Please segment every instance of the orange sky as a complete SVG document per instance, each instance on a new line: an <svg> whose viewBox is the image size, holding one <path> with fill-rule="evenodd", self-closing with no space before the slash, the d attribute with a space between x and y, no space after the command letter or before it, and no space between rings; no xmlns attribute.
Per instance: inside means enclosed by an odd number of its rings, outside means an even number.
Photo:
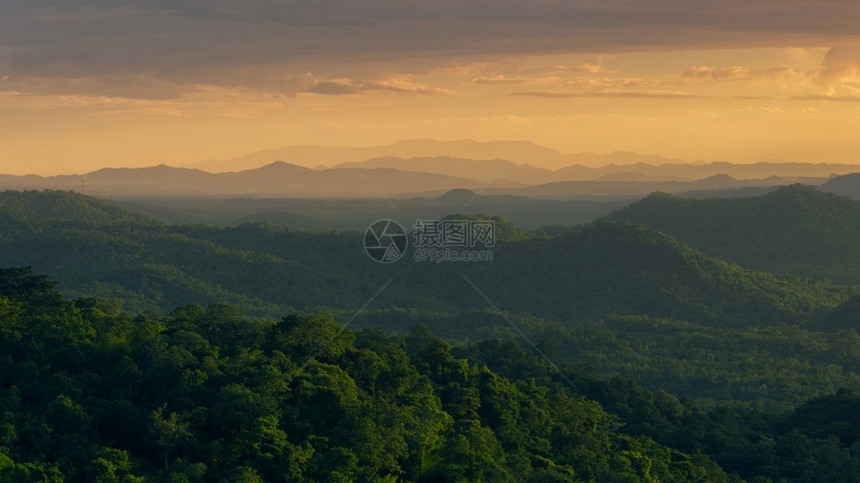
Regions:
<svg viewBox="0 0 860 483"><path fill-rule="evenodd" d="M309 3L264 1L163 2L139 6L106 6L105 1L15 2L0 7L0 173L80 173L108 166L186 165L207 159L222 159L286 145L372 146L410 138L527 140L568 153L625 150L692 160L751 162L772 158L794 161L860 163L860 9L852 2L725 1L707 8L700 2L661 0L647 3L619 0L602 3L544 0L537 2L500 1L496 12L474 2L419 2L384 0Z"/></svg>

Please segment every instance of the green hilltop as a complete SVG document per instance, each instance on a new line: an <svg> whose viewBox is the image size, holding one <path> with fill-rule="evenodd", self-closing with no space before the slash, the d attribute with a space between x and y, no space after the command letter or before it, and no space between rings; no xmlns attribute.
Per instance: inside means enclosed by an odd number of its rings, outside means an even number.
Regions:
<svg viewBox="0 0 860 483"><path fill-rule="evenodd" d="M275 317L286 310L322 308L345 309L361 307L385 281L395 277L374 303L375 308L406 306L433 309L484 309L488 302L469 285L474 282L501 310L526 312L559 320L620 314L668 317L711 325L750 326L800 322L846 299L846 290L821 283L755 272L709 257L659 232L624 224L598 223L558 237L532 236L501 219L496 219L500 236L491 263L452 264L420 263L407 258L390 266L380 266L364 254L359 232L304 233L259 224L225 228L190 225L166 225L117 209L100 200L64 192L30 193L25 197L9 192L0 195L4 206L15 200L18 216L7 222L0 245L0 266L34 266L38 272L52 274L68 294L122 298L131 309L168 311L181 303L229 302L253 313ZM67 208L70 217L56 216L61 205Z"/></svg>
<svg viewBox="0 0 860 483"><path fill-rule="evenodd" d="M711 255L755 269L826 279L839 283L860 283L860 202L835 194L822 192L810 186L792 185L762 196L725 199L687 199L658 192L602 218L607 221L619 221L643 225L665 233Z"/></svg>

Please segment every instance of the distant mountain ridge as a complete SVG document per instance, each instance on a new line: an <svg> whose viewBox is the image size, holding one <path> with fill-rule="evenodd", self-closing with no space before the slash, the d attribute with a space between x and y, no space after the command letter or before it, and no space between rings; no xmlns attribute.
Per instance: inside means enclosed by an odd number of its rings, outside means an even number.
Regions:
<svg viewBox="0 0 860 483"><path fill-rule="evenodd" d="M90 194L108 197L156 196L203 197L246 196L252 197L347 198L360 197L389 198L419 194L433 197L453 189L471 189L488 194L509 194L542 198L571 199L612 196L618 199L638 197L656 191L677 192L775 186L799 182L819 185L827 178L770 177L762 179L736 179L724 173L693 181L660 180L643 175L624 175L639 179L635 181L563 181L543 181L562 178L570 169L555 171L538 169L498 159L486 161L448 158L417 158L410 160L382 158L368 163L353 164L324 169L312 169L280 161L259 168L237 172L211 173L197 169L171 167L166 165L144 168L107 168L83 175L62 175L49 177L0 175L0 189L44 189L82 191L86 188ZM470 173L476 176L486 175L484 179L467 177ZM600 174L591 169L591 177Z"/></svg>
<svg viewBox="0 0 860 483"><path fill-rule="evenodd" d="M826 177L860 171L860 166L852 164L804 163L763 160L757 163L739 164L724 162L689 161L657 155L645 155L628 151L618 151L602 154L586 152L568 154L527 141L493 141L481 142L469 140L441 141L430 139L409 139L383 146L367 147L337 147L314 145L284 147L260 151L226 160L211 160L193 164L188 167L214 172L238 171L257 168L278 160L310 168L335 167L384 167L413 170L418 160L422 160L424 170L431 169L436 173L478 179L506 179L534 183L564 180L594 180L607 175L627 172L665 180L673 178L692 180L724 173L739 179L764 178L771 176L792 177ZM489 162L496 163L490 169L500 169L502 162L532 168L531 177L542 171L555 172L554 178L526 181L509 174L496 175L481 170L487 168ZM448 157L458 162L481 161L474 172L452 171L438 171L443 168L426 162L435 157L447 169L451 169L451 163L443 160ZM397 159L408 160L404 168ZM525 169L516 174L530 176Z"/></svg>
<svg viewBox="0 0 860 483"><path fill-rule="evenodd" d="M367 147L337 147L313 145L299 146L290 146L260 151L226 160L209 160L189 166L214 172L233 171L256 168L276 160L281 160L309 167L330 167L347 162L362 162L370 159L390 156L400 158L433 157L449 156L454 158L485 160L490 159L512 159L516 162L545 166L555 169L573 164L586 163L588 155L574 155L573 158L556 150L525 141L496 141L480 142L471 140L441 141L430 139L411 139L396 142L385 146Z"/></svg>
<svg viewBox="0 0 860 483"><path fill-rule="evenodd" d="M519 188L509 188L505 189L491 188L480 190L484 194L508 194L545 199L622 199L638 198L657 191L672 193L701 192L780 186L799 182L803 182L816 185L824 181L824 178L783 178L774 176L763 179L736 179L724 173L692 181L561 181Z"/></svg>
<svg viewBox="0 0 860 483"><path fill-rule="evenodd" d="M835 176L858 172L860 166L845 164L763 162L751 164L688 162L661 156L619 151L606 154L581 153L567 154L529 142L509 141L438 141L430 139L413 139L376 147L357 147L295 146L263 151L230 160L199 163L194 167L172 167L163 165L141 168L106 168L85 174L42 177L33 175L17 176L0 174L0 189L31 189L86 190L92 194L111 197L148 196L208 197L215 196L330 198L378 197L389 198L418 194L434 197L446 191L461 188L492 194L510 194L543 198L576 199L611 196L618 200L642 196L654 191L685 192L768 187L798 183L820 185Z"/></svg>
<svg viewBox="0 0 860 483"><path fill-rule="evenodd" d="M607 162L613 154L592 156L604 158L604 163L597 166L587 166L583 164L571 164L559 169L538 168L526 163L516 162L501 158L491 159L471 159L448 156L401 158L390 156L375 158L360 162L339 163L335 167L403 169L475 179L483 181L506 180L533 185L564 181L595 181L626 182L630 181L647 182L694 181L721 175L729 176L739 180L786 178L787 182L820 183L835 175L860 171L860 165L834 164L761 162L750 164L736 164L723 162L701 163L692 164L659 158L656 164L639 161L632 163ZM636 155L642 158L655 158Z"/></svg>
<svg viewBox="0 0 860 483"><path fill-rule="evenodd" d="M257 169L226 173L209 173L201 170L161 165L149 168L107 168L87 174L87 185L91 193L101 196L238 196L325 197L388 197L417 190L445 190L477 187L485 184L479 181L431 173L423 173L392 169L337 168L324 170L315 170L282 162L275 162ZM0 175L0 189L29 189L82 190L83 176L64 175L49 177Z"/></svg>
<svg viewBox="0 0 860 483"><path fill-rule="evenodd" d="M851 173L832 178L820 186L821 190L849 197L856 200L860 200L860 173Z"/></svg>

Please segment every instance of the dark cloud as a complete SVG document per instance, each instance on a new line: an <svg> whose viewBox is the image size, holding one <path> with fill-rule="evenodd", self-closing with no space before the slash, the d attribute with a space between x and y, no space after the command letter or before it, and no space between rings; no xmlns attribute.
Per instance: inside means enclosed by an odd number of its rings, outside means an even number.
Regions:
<svg viewBox="0 0 860 483"><path fill-rule="evenodd" d="M369 92L378 92L383 91L399 93L414 93L428 95L441 95L449 93L442 89L438 89L425 86L407 85L393 85L374 83L336 82L330 81L322 81L311 86L304 92L327 95L351 95Z"/></svg>
<svg viewBox="0 0 860 483"><path fill-rule="evenodd" d="M53 78L37 77L22 78L5 75L0 78L0 92L7 91L53 95L75 95L134 98L138 99L159 100L176 98L194 88L190 86L182 86L167 82L155 76L140 75L132 76L97 76L74 78L57 77Z"/></svg>
<svg viewBox="0 0 860 483"><path fill-rule="evenodd" d="M63 89L83 94L103 91L92 78L107 78L112 85L103 87L105 92L123 92L123 84L132 84L122 95L169 98L203 83L284 93L351 89L324 83L338 78L373 79L405 72L419 72L448 63L482 61L538 52L611 52L675 48L832 45L860 33L860 2L846 0L785 2L781 0L703 2L699 0L607 0L599 2L572 2L568 0L499 1L333 0L154 0L130 2L99 0L6 0L0 4L0 74L18 85L50 92ZM134 88L133 83L142 78L153 79L152 88ZM828 71L821 72L820 83L828 82Z"/></svg>
<svg viewBox="0 0 860 483"><path fill-rule="evenodd" d="M533 79L522 77L513 77L501 75L497 75L493 76L483 76L473 79L474 84L498 85L527 83Z"/></svg>
<svg viewBox="0 0 860 483"><path fill-rule="evenodd" d="M351 84L347 84L338 82L320 82L308 88L307 92L326 95L344 95L357 94L360 92L360 88Z"/></svg>

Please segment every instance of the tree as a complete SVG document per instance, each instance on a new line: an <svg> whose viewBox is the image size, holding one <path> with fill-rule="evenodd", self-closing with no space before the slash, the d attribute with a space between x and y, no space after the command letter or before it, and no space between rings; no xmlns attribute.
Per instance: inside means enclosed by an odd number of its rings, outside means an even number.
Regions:
<svg viewBox="0 0 860 483"><path fill-rule="evenodd" d="M164 472L169 470L169 459L170 453L186 441L192 437L190 432L188 423L181 420L180 416L175 412L170 412L167 416L165 413L167 405L165 404L154 410L150 415L149 432L153 440L163 457Z"/></svg>

